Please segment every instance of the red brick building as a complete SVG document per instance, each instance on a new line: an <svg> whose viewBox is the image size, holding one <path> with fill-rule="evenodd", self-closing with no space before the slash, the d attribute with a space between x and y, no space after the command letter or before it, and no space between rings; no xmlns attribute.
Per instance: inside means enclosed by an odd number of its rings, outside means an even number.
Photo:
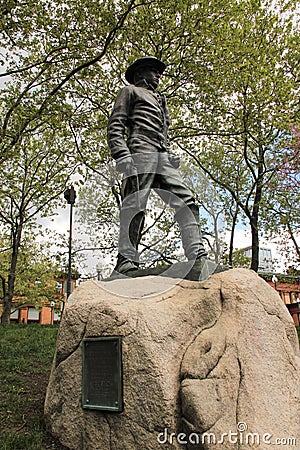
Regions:
<svg viewBox="0 0 300 450"><path fill-rule="evenodd" d="M31 323L37 323L45 325L52 325L60 320L60 315L54 307L55 306L43 306L39 309L36 309L34 305L25 305L21 306L12 312L10 318L11 322L22 323L26 324Z"/></svg>
<svg viewBox="0 0 300 450"><path fill-rule="evenodd" d="M276 290L292 316L296 326L299 326L300 322L300 277L298 276L287 275L277 274L266 274L260 273L259 275L271 286Z"/></svg>
<svg viewBox="0 0 300 450"><path fill-rule="evenodd" d="M57 292L56 296L55 301L50 302L46 303L42 306L40 308L36 308L34 304L27 303L23 305L17 306L13 305L12 312L10 316L10 322L29 324L30 323L38 323L44 325L52 325L60 321L61 312L63 308L64 302L66 298L67 282L65 278L57 279ZM72 282L72 287L71 291L75 290L76 284L75 278ZM19 305L17 301L14 301L15 305Z"/></svg>

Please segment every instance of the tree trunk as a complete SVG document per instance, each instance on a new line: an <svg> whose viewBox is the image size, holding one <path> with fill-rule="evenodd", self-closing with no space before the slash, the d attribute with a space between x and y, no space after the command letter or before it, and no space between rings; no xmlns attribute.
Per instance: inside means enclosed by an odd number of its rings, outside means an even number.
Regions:
<svg viewBox="0 0 300 450"><path fill-rule="evenodd" d="M257 272L259 267L259 239L257 221L257 217L251 219L251 224L250 222L251 227L252 241L252 254L251 265L251 269Z"/></svg>
<svg viewBox="0 0 300 450"><path fill-rule="evenodd" d="M257 171L256 186L254 201L252 211L250 218L250 222L252 238L252 252L251 269L257 272L259 267L259 232L258 225L261 200L262 200L262 191L264 176L264 153L263 148L260 144L259 149L259 155Z"/></svg>
<svg viewBox="0 0 300 450"><path fill-rule="evenodd" d="M7 285L7 289L4 296L3 313L1 319L2 324L10 324L10 317L14 292L16 276L16 270L19 252L21 242L22 232L22 226L18 224L17 229L13 234L12 251L9 272Z"/></svg>
<svg viewBox="0 0 300 450"><path fill-rule="evenodd" d="M295 250L298 258L300 261L300 248L296 240L295 235L290 224L291 223L287 223L287 226L288 232L292 241L294 245Z"/></svg>
<svg viewBox="0 0 300 450"><path fill-rule="evenodd" d="M234 248L233 246L235 229L237 221L238 215L238 206L236 206L235 210L232 216L233 217L232 222L230 239L229 248L229 252L228 263L231 267L233 264L233 254Z"/></svg>

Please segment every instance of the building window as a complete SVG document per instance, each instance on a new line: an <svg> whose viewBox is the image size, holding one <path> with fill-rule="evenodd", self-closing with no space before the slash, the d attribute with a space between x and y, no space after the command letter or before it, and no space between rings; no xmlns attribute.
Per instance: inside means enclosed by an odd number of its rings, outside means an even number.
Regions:
<svg viewBox="0 0 300 450"><path fill-rule="evenodd" d="M40 312L36 309L33 307L29 307L28 310L28 321L32 321L39 322Z"/></svg>

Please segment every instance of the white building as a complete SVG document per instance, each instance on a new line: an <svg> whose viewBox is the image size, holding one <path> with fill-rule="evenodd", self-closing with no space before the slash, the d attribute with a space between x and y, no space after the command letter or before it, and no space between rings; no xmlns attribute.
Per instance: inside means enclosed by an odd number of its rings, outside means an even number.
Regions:
<svg viewBox="0 0 300 450"><path fill-rule="evenodd" d="M261 272L272 272L273 270L272 253L271 249L267 248L260 248L259 251L259 266L258 271ZM250 259L252 256L252 247L250 246L240 250L244 252L245 256L249 257Z"/></svg>

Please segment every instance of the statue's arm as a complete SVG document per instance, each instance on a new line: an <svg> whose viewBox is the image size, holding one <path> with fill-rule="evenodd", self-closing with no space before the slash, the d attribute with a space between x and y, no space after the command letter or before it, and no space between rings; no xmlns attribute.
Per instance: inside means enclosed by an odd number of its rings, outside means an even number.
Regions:
<svg viewBox="0 0 300 450"><path fill-rule="evenodd" d="M166 102L164 99L164 105L166 121L166 137L168 148L169 160L173 167L177 169L180 165L180 157L171 151L170 146L170 141L168 133L168 129L170 124L170 116L168 108L166 104Z"/></svg>
<svg viewBox="0 0 300 450"><path fill-rule="evenodd" d="M116 161L116 165L118 170L125 173L130 171L133 165L133 160L129 149L126 143L125 136L129 118L133 103L133 94L131 86L127 86L121 90L117 97L110 117L108 122L107 131L107 141L112 156Z"/></svg>
<svg viewBox="0 0 300 450"><path fill-rule="evenodd" d="M111 114L108 122L107 131L107 140L110 150L112 157L116 160L130 155L130 151L126 143L125 138L126 130L133 101L133 95L132 91L131 86L127 86L120 91L117 97Z"/></svg>

